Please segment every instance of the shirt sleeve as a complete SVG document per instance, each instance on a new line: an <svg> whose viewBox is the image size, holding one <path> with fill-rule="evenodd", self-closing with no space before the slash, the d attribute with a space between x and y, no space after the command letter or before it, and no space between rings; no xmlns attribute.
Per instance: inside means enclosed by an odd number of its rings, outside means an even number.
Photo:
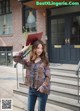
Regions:
<svg viewBox="0 0 80 111"><path fill-rule="evenodd" d="M51 78L50 73L50 69L48 65L46 68L45 66L45 80L41 86L40 87L40 91L41 89L43 93L44 93L50 94L50 80Z"/></svg>
<svg viewBox="0 0 80 111"><path fill-rule="evenodd" d="M49 66L46 66L45 69L45 80L43 84L42 85L44 86L48 86L50 82L51 77L50 73L50 69Z"/></svg>
<svg viewBox="0 0 80 111"><path fill-rule="evenodd" d="M28 59L24 59L23 56L23 52L19 52L18 54L13 57L14 61L18 63L20 63L24 65L29 66L30 65L30 61L29 63Z"/></svg>

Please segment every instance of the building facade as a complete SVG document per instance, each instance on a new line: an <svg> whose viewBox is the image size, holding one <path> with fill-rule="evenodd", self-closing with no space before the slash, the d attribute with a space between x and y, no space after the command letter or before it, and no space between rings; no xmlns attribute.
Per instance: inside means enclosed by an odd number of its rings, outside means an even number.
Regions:
<svg viewBox="0 0 80 111"><path fill-rule="evenodd" d="M4 5L6 4L6 9L4 10L7 10L7 4L9 4L8 6L10 10L11 11L7 12L3 11L5 12L1 14L0 19L1 17L0 22L0 29L1 27L0 36L0 46L13 46L13 51L16 51L21 49L24 44L25 46L25 42L26 42L23 36L23 28L24 24L23 26L24 18L23 18L25 11L24 13L25 9L23 5L21 4L23 3L18 2L18 0L5 0L0 2L1 4L1 6L2 4L4 9L5 6ZM36 13L36 28L37 30L33 32L39 32L43 31L44 32L43 36L44 36L46 31L44 30L46 29L45 26L46 28L45 22L46 24L46 20L43 14L45 11L46 10L37 10ZM32 33L31 31L30 33Z"/></svg>
<svg viewBox="0 0 80 111"><path fill-rule="evenodd" d="M0 63L1 64L8 64L7 61L7 60L9 57L11 61L12 59L12 54L13 54L17 51L21 50L22 48L26 43L26 34L24 38L24 31L25 31L24 29L26 25L26 21L30 22L30 21L32 22L34 18L32 16L30 20L29 17L28 17L30 13L30 11L35 12L33 13L35 17L35 24L33 23L32 25L28 23L28 27L26 28L28 33L30 33L43 32L43 36L42 39L44 42L45 44L46 28L46 18L44 14L45 12L46 14L46 10L42 9L43 10L35 10L29 7L25 6L20 2L17 0L1 0L0 3L0 61L3 61L1 62ZM33 26L34 24L34 28Z"/></svg>
<svg viewBox="0 0 80 111"><path fill-rule="evenodd" d="M28 33L43 32L43 36L42 39L46 44L46 40L47 38L48 53L50 62L57 63L64 63L77 64L80 59L80 6L68 6L54 7L48 8L50 7L45 8L39 7L35 7L34 2L34 0L12 0L1 0L0 3L0 30L0 43L1 51L5 51L2 49L5 48L5 50L10 51L10 50L14 52L15 52L21 49L24 44L25 46L26 40L23 34L26 29ZM4 54L1 54L1 57L3 57Z"/></svg>

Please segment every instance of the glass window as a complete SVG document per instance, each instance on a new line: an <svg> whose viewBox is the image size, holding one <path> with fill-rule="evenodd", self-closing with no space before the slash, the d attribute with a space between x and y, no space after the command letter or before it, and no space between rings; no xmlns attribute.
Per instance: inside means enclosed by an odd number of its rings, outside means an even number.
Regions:
<svg viewBox="0 0 80 111"><path fill-rule="evenodd" d="M28 32L35 32L36 30L36 10L26 7L24 7L24 13L23 11L24 15L24 20L23 25Z"/></svg>
<svg viewBox="0 0 80 111"><path fill-rule="evenodd" d="M2 9L4 15L6 12L6 1L4 0L2 3Z"/></svg>
<svg viewBox="0 0 80 111"><path fill-rule="evenodd" d="M64 43L64 39L65 35L64 37L65 32L64 28L65 30L64 25L64 19L54 19L52 20L51 21L51 43L55 45L64 45L65 41Z"/></svg>
<svg viewBox="0 0 80 111"><path fill-rule="evenodd" d="M7 34L11 34L12 32L12 14L8 14L0 16L0 34L2 35Z"/></svg>
<svg viewBox="0 0 80 111"><path fill-rule="evenodd" d="M2 0L4 1L0 1L0 15L6 14L11 12L10 4L10 0Z"/></svg>
<svg viewBox="0 0 80 111"><path fill-rule="evenodd" d="M11 34L12 32L12 14L10 8L10 0L2 0L4 1L0 1L0 34L2 35L7 34Z"/></svg>
<svg viewBox="0 0 80 111"><path fill-rule="evenodd" d="M73 45L80 45L80 16L76 16L72 18L71 33L70 43Z"/></svg>

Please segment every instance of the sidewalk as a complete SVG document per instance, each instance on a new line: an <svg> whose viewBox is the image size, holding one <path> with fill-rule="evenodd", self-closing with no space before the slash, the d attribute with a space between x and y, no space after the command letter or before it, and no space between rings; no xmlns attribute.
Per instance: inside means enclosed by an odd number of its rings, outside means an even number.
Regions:
<svg viewBox="0 0 80 111"><path fill-rule="evenodd" d="M0 111L1 111L1 99L3 98L7 98L5 99L9 98L14 99L16 102L16 98L17 100L18 98L17 99L13 93L13 90L17 88L16 72L16 68L4 66L0 66ZM22 81L22 66L21 65L17 65L19 66L19 71L18 69L19 73L19 82ZM13 107L13 111L24 111L17 108ZM14 100L13 103L14 105Z"/></svg>

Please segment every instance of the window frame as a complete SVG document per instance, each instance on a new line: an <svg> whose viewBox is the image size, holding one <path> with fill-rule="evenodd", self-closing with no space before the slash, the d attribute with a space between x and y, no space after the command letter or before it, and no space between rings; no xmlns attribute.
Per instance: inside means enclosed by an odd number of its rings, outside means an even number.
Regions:
<svg viewBox="0 0 80 111"><path fill-rule="evenodd" d="M35 19L37 17L36 14L36 9L34 9L30 7L24 6L23 4L22 11L22 32L24 33L26 31L30 33L30 31L28 31L27 27L26 29L26 21L25 17L26 19L25 15L25 11L29 11L30 10L35 11L34 14L35 12L34 16L35 14ZM35 31L31 31L33 32L37 32L37 26L36 24Z"/></svg>
<svg viewBox="0 0 80 111"><path fill-rule="evenodd" d="M0 1L0 10L1 10L0 17L2 17L3 16L3 19L5 15L7 17L7 15L11 15L12 14L12 11L11 11L10 0L4 0L4 1ZM2 27L2 30L3 30L0 34L1 36L11 35L12 34L12 32L8 32L7 34L6 32L4 33L4 27L6 29L6 26L3 21L3 25L2 25L3 27ZM8 27L10 26L8 25ZM7 20L7 19L6 19ZM3 20L4 21L4 20Z"/></svg>
<svg viewBox="0 0 80 111"><path fill-rule="evenodd" d="M0 1L0 7L1 5L0 9L1 11L0 15L3 15L11 13L10 6L10 0L3 0L5 1ZM8 7L8 12L7 10ZM4 5L5 3L5 7Z"/></svg>

